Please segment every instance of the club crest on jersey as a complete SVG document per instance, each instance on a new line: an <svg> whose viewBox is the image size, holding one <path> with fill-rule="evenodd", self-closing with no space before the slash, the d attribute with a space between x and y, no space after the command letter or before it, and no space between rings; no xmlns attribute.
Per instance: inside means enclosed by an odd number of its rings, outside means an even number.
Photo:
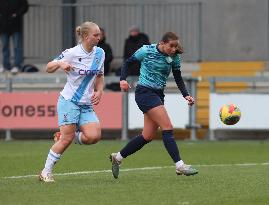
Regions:
<svg viewBox="0 0 269 205"><path fill-rule="evenodd" d="M170 56L167 57L166 56L166 61L169 65L173 60Z"/></svg>
<svg viewBox="0 0 269 205"><path fill-rule="evenodd" d="M68 122L68 116L67 118L68 114L64 114L63 117L64 117L63 121L66 122Z"/></svg>
<svg viewBox="0 0 269 205"><path fill-rule="evenodd" d="M62 60L60 59L64 58L63 52L62 54L57 57L56 60Z"/></svg>
<svg viewBox="0 0 269 205"><path fill-rule="evenodd" d="M97 58L95 58L96 65L97 64L99 64L100 60Z"/></svg>

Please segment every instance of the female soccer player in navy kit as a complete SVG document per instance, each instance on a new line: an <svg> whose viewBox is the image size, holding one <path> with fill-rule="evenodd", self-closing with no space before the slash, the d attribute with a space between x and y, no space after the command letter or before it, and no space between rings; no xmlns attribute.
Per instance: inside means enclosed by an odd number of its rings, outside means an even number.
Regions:
<svg viewBox="0 0 269 205"><path fill-rule="evenodd" d="M52 171L55 164L60 158L67 147L74 141L79 144L93 144L98 142L101 137L101 130L98 118L93 109L93 105L97 105L100 101L103 92L104 72L104 61L105 55L104 50L96 46L100 39L100 30L97 24L90 22L85 22L75 29L79 40L79 44L72 48L66 50L57 58L47 64L46 70L48 73L52 73L61 68L67 75L67 82L59 97L57 106L58 118L58 122L60 129L61 136L57 139L55 143L51 148L48 154L44 169L42 171L39 176L39 180L46 182L54 182ZM81 132L77 131L78 127Z"/></svg>
<svg viewBox="0 0 269 205"><path fill-rule="evenodd" d="M163 37L159 44L146 45L136 51L133 56L126 60L122 67L120 82L120 86L123 91L128 91L129 85L126 80L127 76L128 65L136 61L140 61L141 63L140 74L138 84L135 91L135 99L138 106L144 115L144 127L141 134L133 138L129 142L120 152L111 154L110 159L112 163L112 171L114 178L118 178L120 165L123 159L141 149L141 148L152 140L158 128L160 127L162 131L162 138L165 147L175 164L176 168L176 174L181 175L194 175L199 172L191 166L184 163L180 156L178 148L173 136L173 127L164 105L164 87L166 86L166 82L171 70L177 85L183 96L187 101L190 106L194 104L194 100L187 91L183 80L181 76L180 65L180 54L184 52L179 42L178 36L172 32L167 32Z"/></svg>

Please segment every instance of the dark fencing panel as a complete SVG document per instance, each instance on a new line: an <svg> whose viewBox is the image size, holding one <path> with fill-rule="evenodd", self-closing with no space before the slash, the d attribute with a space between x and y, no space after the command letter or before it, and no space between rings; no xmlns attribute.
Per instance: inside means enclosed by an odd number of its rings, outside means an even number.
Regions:
<svg viewBox="0 0 269 205"><path fill-rule="evenodd" d="M70 34L70 30L62 30L71 23L68 19L74 19L75 25L79 25L85 21L91 21L95 22L106 30L107 38L107 42L111 44L113 51L115 57L120 59L123 54L124 41L129 35L128 31L131 25L136 25L140 26L142 32L148 34L151 42L156 43L160 40L163 34L168 31L174 31L179 34L186 52L183 56L185 61L196 61L200 60L201 52L201 39L200 35L201 21L201 2L179 3L117 3L103 3L63 4L49 3L31 4L29 10L24 18L24 57L28 63L44 63L58 55L68 45L63 45L66 39L73 39L65 37ZM69 12L72 18L62 14L69 9L75 12ZM75 27L72 34L75 35Z"/></svg>

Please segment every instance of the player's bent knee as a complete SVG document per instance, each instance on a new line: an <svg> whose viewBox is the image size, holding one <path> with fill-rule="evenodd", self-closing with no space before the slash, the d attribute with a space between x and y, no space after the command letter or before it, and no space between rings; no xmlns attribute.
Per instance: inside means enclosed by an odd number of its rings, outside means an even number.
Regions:
<svg viewBox="0 0 269 205"><path fill-rule="evenodd" d="M84 143L87 144L96 144L99 140L100 142L101 136L102 135L95 134L97 135L85 136L86 139Z"/></svg>
<svg viewBox="0 0 269 205"><path fill-rule="evenodd" d="M91 139L91 144L95 144L100 141L101 137L100 135L94 135L96 136L92 136Z"/></svg>

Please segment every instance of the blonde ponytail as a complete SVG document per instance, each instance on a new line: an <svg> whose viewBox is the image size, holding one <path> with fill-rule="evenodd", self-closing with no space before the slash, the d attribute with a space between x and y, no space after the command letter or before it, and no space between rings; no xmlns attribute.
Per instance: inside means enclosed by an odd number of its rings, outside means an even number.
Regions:
<svg viewBox="0 0 269 205"><path fill-rule="evenodd" d="M98 25L92 22L87 21L81 24L81 25L76 27L76 34L78 42L81 43L85 35L86 37L92 29L97 26L98 28Z"/></svg>

